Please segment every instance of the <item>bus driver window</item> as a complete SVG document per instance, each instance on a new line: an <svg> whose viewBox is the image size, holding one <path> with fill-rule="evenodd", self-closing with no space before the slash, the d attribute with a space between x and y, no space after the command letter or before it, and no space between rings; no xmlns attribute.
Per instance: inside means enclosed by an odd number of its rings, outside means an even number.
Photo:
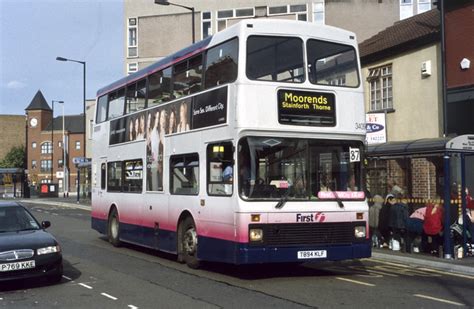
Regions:
<svg viewBox="0 0 474 309"><path fill-rule="evenodd" d="M208 183L208 194L211 195L230 196L233 192L233 150L232 143L228 142L223 143L211 144L207 146L208 175L207 179Z"/></svg>

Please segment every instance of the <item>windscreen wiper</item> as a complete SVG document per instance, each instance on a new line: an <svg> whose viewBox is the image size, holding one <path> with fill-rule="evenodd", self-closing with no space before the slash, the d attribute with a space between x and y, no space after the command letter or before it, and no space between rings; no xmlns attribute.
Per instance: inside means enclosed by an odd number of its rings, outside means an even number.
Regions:
<svg viewBox="0 0 474 309"><path fill-rule="evenodd" d="M281 197L279 201L275 206L276 209L280 209L285 205L288 200L288 195L289 197L290 190L288 189L285 194Z"/></svg>
<svg viewBox="0 0 474 309"><path fill-rule="evenodd" d="M344 208L344 205L342 201L339 197L337 193L337 191L332 191L331 189L332 194L333 192L337 203L340 208Z"/></svg>

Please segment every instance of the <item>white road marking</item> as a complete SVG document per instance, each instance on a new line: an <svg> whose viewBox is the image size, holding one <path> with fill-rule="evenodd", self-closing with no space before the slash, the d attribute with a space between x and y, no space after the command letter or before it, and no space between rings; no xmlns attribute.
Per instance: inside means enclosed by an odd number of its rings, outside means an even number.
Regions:
<svg viewBox="0 0 474 309"><path fill-rule="evenodd" d="M372 284L364 282L354 280L340 277L336 277L336 279L349 282L362 285L369 286L375 286L375 284Z"/></svg>
<svg viewBox="0 0 474 309"><path fill-rule="evenodd" d="M420 294L414 294L413 296L426 299L437 301L453 305L460 306L466 306L465 304L456 302L443 299L433 297Z"/></svg>
<svg viewBox="0 0 474 309"><path fill-rule="evenodd" d="M420 268L420 270L421 270L434 273L440 274L453 276L462 278L474 280L474 276L460 274L447 272L432 269L424 268Z"/></svg>
<svg viewBox="0 0 474 309"><path fill-rule="evenodd" d="M412 268L417 269L423 271L440 274L444 275L448 275L452 276L457 277L474 280L474 276L470 275L464 275L462 274L445 271L441 271L433 269L421 267L419 268L407 265L390 262L380 260L376 259L372 259L377 261L377 263L391 265L399 267L408 268Z"/></svg>
<svg viewBox="0 0 474 309"><path fill-rule="evenodd" d="M72 281L72 279L64 275L61 276L67 280Z"/></svg>
<svg viewBox="0 0 474 309"><path fill-rule="evenodd" d="M139 308L133 305L128 305L129 308L133 309L137 309Z"/></svg>
<svg viewBox="0 0 474 309"><path fill-rule="evenodd" d="M52 213L52 215L57 216L59 215L56 213Z"/></svg>
<svg viewBox="0 0 474 309"><path fill-rule="evenodd" d="M82 283L80 283L78 284L88 289L94 289L92 287Z"/></svg>
<svg viewBox="0 0 474 309"><path fill-rule="evenodd" d="M102 293L100 294L108 298L113 300L117 300L117 298L113 296L106 293Z"/></svg>

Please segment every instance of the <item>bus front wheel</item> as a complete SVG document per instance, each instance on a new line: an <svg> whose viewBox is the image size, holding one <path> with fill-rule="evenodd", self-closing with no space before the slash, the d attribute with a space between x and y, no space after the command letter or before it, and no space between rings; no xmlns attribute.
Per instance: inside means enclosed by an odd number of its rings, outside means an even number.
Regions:
<svg viewBox="0 0 474 309"><path fill-rule="evenodd" d="M179 245L178 260L186 263L189 267L194 269L199 268L201 262L197 259L198 245L198 237L194 221L191 217L187 217L180 225L180 232Z"/></svg>
<svg viewBox="0 0 474 309"><path fill-rule="evenodd" d="M113 208L109 216L108 225L108 237L109 241L113 246L118 247L122 244L119 238L119 232L120 226L119 217L116 209L114 208Z"/></svg>

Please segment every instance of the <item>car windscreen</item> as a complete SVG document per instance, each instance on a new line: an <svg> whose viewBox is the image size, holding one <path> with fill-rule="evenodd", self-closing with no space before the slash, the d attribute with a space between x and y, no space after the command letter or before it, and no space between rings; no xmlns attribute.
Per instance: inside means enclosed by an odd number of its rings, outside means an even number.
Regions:
<svg viewBox="0 0 474 309"><path fill-rule="evenodd" d="M0 208L0 233L5 232L12 232L26 230L37 230L41 228L38 223L23 207L17 206L10 207L6 207Z"/></svg>

